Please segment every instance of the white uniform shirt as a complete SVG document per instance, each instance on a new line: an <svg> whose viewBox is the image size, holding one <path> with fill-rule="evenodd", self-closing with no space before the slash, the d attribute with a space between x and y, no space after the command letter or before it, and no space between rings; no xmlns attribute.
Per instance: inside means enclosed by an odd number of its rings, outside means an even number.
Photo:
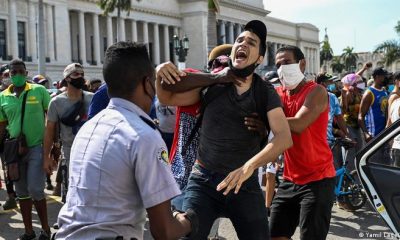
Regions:
<svg viewBox="0 0 400 240"><path fill-rule="evenodd" d="M107 108L102 111L84 125L77 134L72 146L69 170L69 190L67 196L67 201L60 211L58 218L59 230L55 239L89 239L122 236L126 239L134 238L143 239L143 234L146 217L145 209L159 204L180 194L179 188L172 175L168 161L168 152L159 132L141 119L141 117L151 121L147 114L134 104L128 101L118 98L112 98Z"/></svg>

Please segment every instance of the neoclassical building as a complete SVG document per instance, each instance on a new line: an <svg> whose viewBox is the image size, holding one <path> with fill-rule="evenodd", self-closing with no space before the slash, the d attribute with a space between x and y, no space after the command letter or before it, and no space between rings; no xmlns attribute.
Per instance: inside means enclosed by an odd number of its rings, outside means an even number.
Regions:
<svg viewBox="0 0 400 240"><path fill-rule="evenodd" d="M46 74L54 81L61 79L64 67L71 62L80 62L84 64L87 77L101 77L102 58L107 47L117 40L117 21L116 12L104 17L101 10L96 4L97 0L44 0L44 32L38 32L38 0L0 0L0 63L6 63L11 59L18 57L26 61L28 68L32 75L37 74L38 36L42 33L45 37ZM208 9L207 0L146 0L140 1L132 0L132 11L128 14L124 11L119 21L121 28L119 39L143 42L148 45L149 53L155 65L167 61L177 61L173 48L173 35L188 36L190 48L185 66L202 69L207 65L207 23ZM264 21L268 29L267 45L268 49L265 60L259 70L263 72L274 68L274 56L276 49L283 45L295 45L302 49L308 62L306 72L310 75L316 74L319 69L319 30L314 26L308 23L294 23L268 16L268 6L264 6L262 0L219 0L216 26L218 43L233 43L247 21L254 19Z"/></svg>

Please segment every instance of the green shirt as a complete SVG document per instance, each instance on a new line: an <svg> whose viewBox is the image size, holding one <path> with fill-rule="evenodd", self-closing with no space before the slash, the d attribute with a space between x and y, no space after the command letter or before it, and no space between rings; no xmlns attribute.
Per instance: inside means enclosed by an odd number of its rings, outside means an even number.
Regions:
<svg viewBox="0 0 400 240"><path fill-rule="evenodd" d="M28 147L40 145L43 143L45 124L45 111L47 111L50 99L50 96L47 91L43 86L35 84L26 83L24 91L17 98L11 90L14 86L12 85L2 92L0 94L0 122L8 121L7 128L11 138L19 137L21 130L21 114L23 98L27 91L29 90L26 101L25 111L23 125L23 132L26 137Z"/></svg>

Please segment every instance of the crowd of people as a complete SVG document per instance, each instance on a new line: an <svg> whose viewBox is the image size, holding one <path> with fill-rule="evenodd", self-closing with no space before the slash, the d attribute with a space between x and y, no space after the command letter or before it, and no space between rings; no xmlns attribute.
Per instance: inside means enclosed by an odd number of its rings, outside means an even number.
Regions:
<svg viewBox="0 0 400 240"><path fill-rule="evenodd" d="M307 62L300 48L292 46L284 46L277 50L275 57L276 72L269 72L264 78L255 73L257 66L263 62L266 50L267 30L263 22L254 20L247 23L233 45L229 44L219 45L208 54L208 70L179 69L170 61L153 68L145 44L117 42L106 50L103 65L104 83L99 79L86 80L84 67L78 63L67 65L63 72L63 79L55 84L56 91L49 89L50 80L40 74L29 79L24 61L14 60L0 68L1 87L0 102L0 136L4 150L1 156L8 196L3 209L16 208L18 201L25 229L19 239L28 240L37 238L32 226L32 205L36 208L42 228L38 239L50 239L51 235L44 189L54 190L64 204L53 227L59 231L52 237L60 239L142 239L147 214L151 233L155 239L207 239L214 222L222 216L231 220L239 239L290 239L299 225L301 239L325 239L328 234L334 197L335 171L334 162L340 157L335 149L331 149L336 137L347 138L357 146L348 155L350 164L362 146L399 118L400 94L400 72L391 75L383 68L373 69L373 84L367 88L363 73L372 67L369 62L356 73L347 74L342 79L322 72L314 80L306 80L304 73ZM393 162L384 162L377 154L374 161L400 166L400 139L395 139L392 150ZM284 163L283 180L275 191L274 176L283 158ZM9 161L11 139L18 139L17 162ZM267 172L266 197L260 188L259 170ZM56 183L53 187L50 176L56 169ZM394 89L389 93L388 81L394 81ZM18 151L24 143L27 151L22 154Z"/></svg>

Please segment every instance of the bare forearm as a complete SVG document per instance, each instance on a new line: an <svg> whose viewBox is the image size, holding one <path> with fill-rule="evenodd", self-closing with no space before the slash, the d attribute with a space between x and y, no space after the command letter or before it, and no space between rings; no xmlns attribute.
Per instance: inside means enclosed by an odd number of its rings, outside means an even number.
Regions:
<svg viewBox="0 0 400 240"><path fill-rule="evenodd" d="M184 92L198 88L209 86L213 84L218 83L218 79L217 75L202 73L200 73L192 74L188 72L186 76L182 76L180 77L180 81L175 82L175 84L169 84L165 82L161 81L161 87L165 90L178 93L180 92Z"/></svg>
<svg viewBox="0 0 400 240"><path fill-rule="evenodd" d="M344 135L348 135L349 133L346 125L342 115L338 115L337 117L336 115L337 120L337 124L341 130L346 134Z"/></svg>
<svg viewBox="0 0 400 240"><path fill-rule="evenodd" d="M293 132L297 134L301 134L307 127L308 126L307 123L300 118L296 117L288 117L287 119L289 124L290 130Z"/></svg>
<svg viewBox="0 0 400 240"><path fill-rule="evenodd" d="M46 128L45 132L45 136L43 142L43 153L45 156L49 156L50 154L51 148L53 144L54 130L55 129L47 128Z"/></svg>
<svg viewBox="0 0 400 240"><path fill-rule="evenodd" d="M262 166L265 166L267 163L275 161L279 156L281 154L287 149L291 147L293 144L292 139L290 133L281 133L283 134L278 134L274 136L274 137L261 151L248 161L248 165L249 163L255 169L256 169Z"/></svg>

